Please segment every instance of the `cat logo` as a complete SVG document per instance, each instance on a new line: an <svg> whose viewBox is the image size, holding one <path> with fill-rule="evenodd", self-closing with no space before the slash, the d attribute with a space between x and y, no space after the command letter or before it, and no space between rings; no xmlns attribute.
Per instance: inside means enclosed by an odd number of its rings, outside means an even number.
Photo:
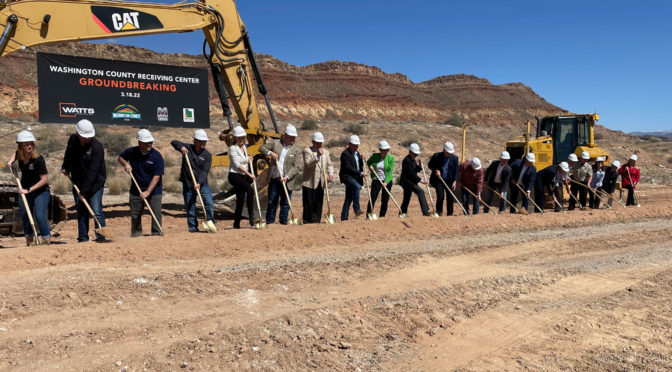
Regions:
<svg viewBox="0 0 672 372"><path fill-rule="evenodd" d="M98 6L91 6L92 17L95 23L102 28L105 33L109 33L128 32L163 28L162 24L157 17L151 14L126 8Z"/></svg>

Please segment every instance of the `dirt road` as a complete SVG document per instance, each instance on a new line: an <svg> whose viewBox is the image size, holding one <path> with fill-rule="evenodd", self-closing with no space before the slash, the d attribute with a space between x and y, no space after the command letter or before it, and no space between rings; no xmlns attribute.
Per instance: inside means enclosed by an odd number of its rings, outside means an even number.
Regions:
<svg viewBox="0 0 672 372"><path fill-rule="evenodd" d="M185 223L181 215L165 215L166 237L128 238L123 213L110 213L110 222L118 236L113 243L65 244L26 248L17 240L3 240L0 259L0 370L205 370L396 370L412 371L461 370L578 369L583 370L672 369L672 193L663 188L647 188L640 195L641 208L516 215L430 218L415 216L403 221L391 216L379 221L348 221L336 225L272 226L265 231L224 229L216 235L184 233Z"/></svg>

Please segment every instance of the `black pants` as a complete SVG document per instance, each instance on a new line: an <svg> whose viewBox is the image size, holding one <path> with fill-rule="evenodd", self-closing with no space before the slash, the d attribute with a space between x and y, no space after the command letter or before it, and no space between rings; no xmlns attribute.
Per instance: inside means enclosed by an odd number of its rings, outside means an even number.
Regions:
<svg viewBox="0 0 672 372"><path fill-rule="evenodd" d="M590 208L597 209L599 209L601 200L597 197L596 193L602 192L603 188L601 187L597 187L595 192L591 191L589 191L589 202Z"/></svg>
<svg viewBox="0 0 672 372"><path fill-rule="evenodd" d="M324 190L320 182L315 189L303 186L302 189L303 213L303 220L304 224L315 223L320 223L322 214L324 194Z"/></svg>
<svg viewBox="0 0 672 372"><path fill-rule="evenodd" d="M517 204L519 195L520 195L522 208L529 211L529 200L527 197L526 193L521 192L518 186L511 184L509 191L509 202L514 206ZM515 213L515 209L512 206L510 209L510 213Z"/></svg>
<svg viewBox="0 0 672 372"><path fill-rule="evenodd" d="M375 206L375 203L380 192L382 191L381 202L379 217L385 217L388 208L389 196L387 192L382 192L383 185L383 183L377 180L373 180L371 184L371 201L367 207L367 215L372 213L372 206ZM387 190L391 192L393 182L391 181L385 186Z"/></svg>
<svg viewBox="0 0 672 372"><path fill-rule="evenodd" d="M247 206L248 215L250 221L254 221L254 211L253 207L254 199L254 189L241 174L228 172L228 180L234 188L236 196L236 205L234 217L234 227L240 227L240 222L242 218L243 204L244 199Z"/></svg>
<svg viewBox="0 0 672 372"><path fill-rule="evenodd" d="M583 182L578 182L581 184L571 183L570 191L574 198L570 197L568 210L573 210L576 204L575 199L578 199L581 205L582 206L586 207L587 197L587 184ZM578 198L577 196L578 193Z"/></svg>
<svg viewBox="0 0 672 372"><path fill-rule="evenodd" d="M633 184L626 186L623 187L628 190L628 194L626 204L626 206L632 206L637 205L634 198L634 189L632 185Z"/></svg>
<svg viewBox="0 0 672 372"><path fill-rule="evenodd" d="M544 205L545 203L545 188L541 185L536 185L535 183L534 193L534 197L535 203L539 206L539 210L535 208L536 213L537 212L543 212L545 207Z"/></svg>
<svg viewBox="0 0 672 372"><path fill-rule="evenodd" d="M403 187L403 201L401 207L401 213L406 214L411 197L412 193L417 194L421 208L422 214L426 216L430 214L424 191L422 189L418 184L414 184L409 186Z"/></svg>
<svg viewBox="0 0 672 372"><path fill-rule="evenodd" d="M455 201L453 197L449 191L445 190L445 186L439 180L439 184L435 186L436 194L437 198L436 203L436 213L443 216L443 203L445 197L446 203L446 211L448 216L453 216L453 205ZM452 186L453 180L447 180L446 183L449 187Z"/></svg>

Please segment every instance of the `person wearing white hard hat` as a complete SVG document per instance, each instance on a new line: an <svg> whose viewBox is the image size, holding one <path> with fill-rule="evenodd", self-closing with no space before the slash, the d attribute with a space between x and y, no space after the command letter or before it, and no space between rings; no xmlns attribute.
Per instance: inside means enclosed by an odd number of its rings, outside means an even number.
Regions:
<svg viewBox="0 0 672 372"><path fill-rule="evenodd" d="M603 189L603 182L605 174L604 165L604 157L597 157L595 161L592 166L593 172L590 184L589 193L589 204L590 208L595 209L599 209L600 203L600 199L595 193L601 193Z"/></svg>
<svg viewBox="0 0 672 372"><path fill-rule="evenodd" d="M371 182L371 202L367 207L367 216L372 213L378 196L384 186L390 193L393 185L394 167L394 157L389 153L390 147L388 141L383 140L379 142L379 152L372 154L367 160L367 167L374 169L378 177L372 173L370 174ZM389 200L389 196L387 192L383 192L381 196L381 205L379 213L379 217L385 217L387 210ZM383 180L382 184L378 179Z"/></svg>
<svg viewBox="0 0 672 372"><path fill-rule="evenodd" d="M83 200L87 201L97 219L102 227L106 226L102 202L104 186L106 181L106 170L103 145L95 137L95 130L93 125L88 119L82 119L77 123L75 128L76 132L70 136L66 148L61 170L63 174L70 177L72 181L79 189L79 194L73 186L72 191L78 218L78 242L85 242L89 240L89 222L90 216L88 208L84 205ZM96 232L96 241L102 243L106 238Z"/></svg>
<svg viewBox="0 0 672 372"><path fill-rule="evenodd" d="M464 162L460 165L459 172L459 177L458 181L461 186L461 201L464 208L469 215L469 198L473 199L473 206L472 213L475 215L479 213L482 192L484 179L484 171L480 159L475 157L470 160ZM467 190L467 189L477 196L476 198L473 197Z"/></svg>
<svg viewBox="0 0 672 372"><path fill-rule="evenodd" d="M320 223L322 216L325 183L334 181L334 167L328 150L323 145L325 140L322 132L314 132L311 138L312 142L312 146L306 147L303 151L303 181L302 185L303 217L304 224L315 223Z"/></svg>
<svg viewBox="0 0 672 372"><path fill-rule="evenodd" d="M555 211L559 212L564 203L563 196L563 189L568 187L569 179L569 174L570 168L567 162L562 162L558 165L551 165L538 172L535 178L534 195L535 193L535 202L542 210L538 212L544 211L545 197L546 194L550 195L555 201L554 206Z"/></svg>
<svg viewBox="0 0 672 372"><path fill-rule="evenodd" d="M636 163L638 159L637 155L633 154L630 157L627 163L622 165L619 170L619 174L621 175L622 184L623 188L628 189L628 194L626 204L626 206L631 206L637 205L634 198L634 192L638 183L640 179L640 171L638 167L636 167Z"/></svg>
<svg viewBox="0 0 672 372"><path fill-rule="evenodd" d="M291 201L293 190L299 186L300 176L302 169L302 148L294 145L298 133L295 127L290 123L286 128L282 137L278 140L269 140L258 149L265 156L269 156L273 159L270 164L270 170L271 174L268 186L268 205L266 211L266 224L272 224L275 222L278 203L280 204L279 223L285 225L288 223L289 207L289 202L284 192L282 183L285 183Z"/></svg>
<svg viewBox="0 0 672 372"><path fill-rule="evenodd" d="M348 220L350 204L352 204L355 215L359 216L365 212L361 210L359 199L360 199L360 190L367 177L367 173L364 168L366 167L365 162L358 150L360 144L360 140L358 136L352 135L349 139L348 147L341 153L340 162L339 179L345 186L345 197L340 219L343 221Z"/></svg>
<svg viewBox="0 0 672 372"><path fill-rule="evenodd" d="M17 174L13 164L16 160L21 171L21 184L22 188L17 191L21 194L24 194L29 208L35 211L34 215L42 240L48 243L51 241L51 237L47 212L50 199L48 172L44 158L37 151L35 145L36 140L32 133L26 129L17 134L17 150L12 155L7 163L12 173ZM26 244L29 245L34 241L34 233L24 204L22 198L19 198L19 203L20 213L23 223L24 235L26 240Z"/></svg>
<svg viewBox="0 0 672 372"><path fill-rule="evenodd" d="M576 182L571 182L570 192L571 192L573 196L569 201L569 205L568 210L573 210L575 208L577 198L582 206L587 207L588 196L588 189L592 178L593 168L589 162L590 158L590 154L586 151L582 151L578 160L580 161L574 165L571 179Z"/></svg>
<svg viewBox="0 0 672 372"><path fill-rule="evenodd" d="M207 221L214 221L214 207L212 193L208 183L208 176L212 162L212 154L205 148L209 139L205 130L199 129L194 132L193 139L193 143L189 144L176 140L171 141L171 146L182 154L181 170L179 180L182 184L182 192L187 216L188 232L199 232L198 226L196 206L197 196L196 190L199 190L205 207ZM194 186L188 164L186 163L185 156L188 157L196 182Z"/></svg>
<svg viewBox="0 0 672 372"><path fill-rule="evenodd" d="M488 207L491 203L496 192L501 195L499 209L500 213L506 210L506 201L511 175L511 166L508 164L510 160L510 155L508 151L503 151L500 155L500 159L492 162L485 172L484 181L488 187L484 190L484 213L488 213L489 209Z"/></svg>
<svg viewBox="0 0 672 372"><path fill-rule="evenodd" d="M140 192L132 181L129 192L129 201L131 216L131 237L137 237L142 235L142 217L145 207L144 199L148 202L157 222L152 217L151 234L156 236L161 235L162 210L162 177L164 173L164 160L161 154L153 148L154 139L150 131L146 129L140 129L137 134L138 145L127 149L119 155L118 159L128 174L132 174L138 184Z"/></svg>
<svg viewBox="0 0 672 372"><path fill-rule="evenodd" d="M431 174L429 180L429 184L435 188L437 198L436 203L436 213L443 216L443 203L445 197L446 203L446 215L453 216L453 208L455 200L450 192L445 189L444 183L455 192L459 171L459 158L454 153L455 151L453 143L448 141L444 143L442 151L433 154L428 162L428 166ZM444 182L440 182L442 178Z"/></svg>
<svg viewBox="0 0 672 372"><path fill-rule="evenodd" d="M613 193L616 189L617 181L619 175L618 172L621 165L619 161L615 159L610 166L604 166L605 175L604 176L602 190L603 188L603 192L609 196L609 198L607 202L611 208L613 201Z"/></svg>
<svg viewBox="0 0 672 372"><path fill-rule="evenodd" d="M512 205L517 205L519 194L523 194L521 196L522 207L529 212L529 200L531 196L531 192L535 182L537 170L535 166L533 165L536 160L536 156L531 152L525 155L524 161L518 160L511 165L512 169L512 173L510 191L510 198L509 200ZM510 213L515 213L515 209L510 207ZM521 192L518 186L524 190L524 193Z"/></svg>
<svg viewBox="0 0 672 372"><path fill-rule="evenodd" d="M424 184L428 184L428 181L419 177L417 173L422 171L421 160L417 158L421 153L419 145L416 143L412 143L409 147L408 155L402 160L402 168L399 183L403 190L403 200L401 206L401 214L407 214L408 206L410 202L411 196L414 192L417 195L421 208L422 213L425 217L430 215L429 209L424 192L418 183Z"/></svg>
<svg viewBox="0 0 672 372"><path fill-rule="evenodd" d="M240 126L233 127L233 135L235 142L229 148L229 152L230 166L228 176L228 181L233 187L233 191L236 196L236 203L233 228L240 229L240 223L242 219L242 215L243 207L246 206L248 215L249 226L254 226L254 196L254 190L250 183L257 178L252 171L252 166L253 158L248 155L246 145L247 132Z"/></svg>

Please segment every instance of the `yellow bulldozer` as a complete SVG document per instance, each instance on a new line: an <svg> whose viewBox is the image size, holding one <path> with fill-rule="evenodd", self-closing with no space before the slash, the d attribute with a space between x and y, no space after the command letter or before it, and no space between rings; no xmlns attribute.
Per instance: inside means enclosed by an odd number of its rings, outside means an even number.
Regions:
<svg viewBox="0 0 672 372"><path fill-rule="evenodd" d="M529 152L533 152L536 156L535 167L539 170L566 160L571 153L579 155L584 151L588 152L592 162L598 157L604 157L606 166L610 163L609 153L595 143L594 126L599 118L598 114L578 114L576 115L550 116L541 119L537 118L536 137L531 139L531 123L527 121L525 134L506 143L506 149L510 154L512 159L521 159Z"/></svg>

